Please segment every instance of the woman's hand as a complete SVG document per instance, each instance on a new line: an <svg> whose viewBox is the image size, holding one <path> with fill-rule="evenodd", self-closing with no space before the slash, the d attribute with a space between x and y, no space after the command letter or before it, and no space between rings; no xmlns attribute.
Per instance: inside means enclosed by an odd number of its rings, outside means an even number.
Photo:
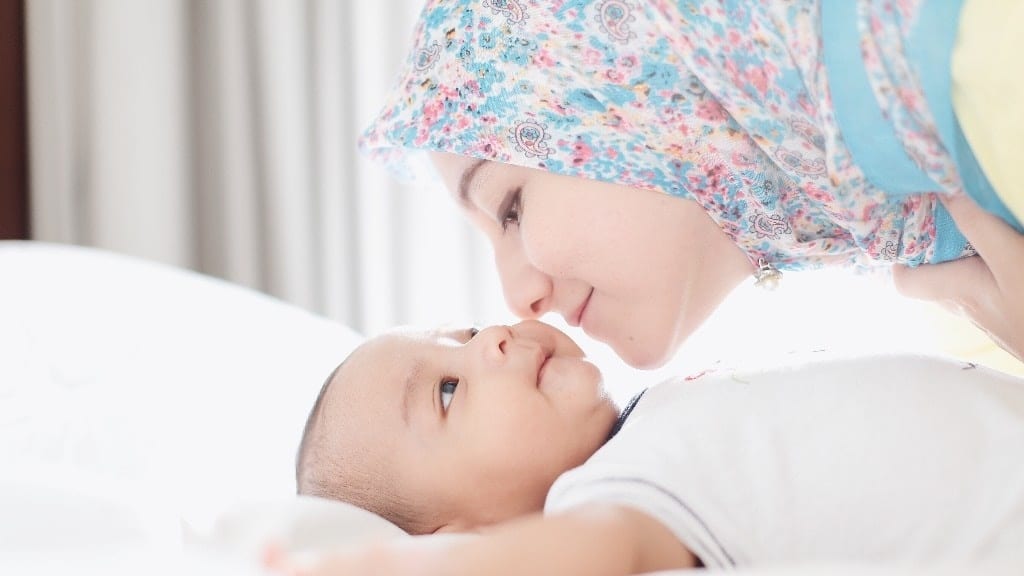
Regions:
<svg viewBox="0 0 1024 576"><path fill-rule="evenodd" d="M908 297L937 302L969 319L988 334L993 340L1019 360L1024 361L1024 235L1017 232L1003 220L985 211L965 195L942 200L958 227L977 252L979 256L935 265L923 265L913 269L901 266L894 267L893 277L897 290Z"/></svg>

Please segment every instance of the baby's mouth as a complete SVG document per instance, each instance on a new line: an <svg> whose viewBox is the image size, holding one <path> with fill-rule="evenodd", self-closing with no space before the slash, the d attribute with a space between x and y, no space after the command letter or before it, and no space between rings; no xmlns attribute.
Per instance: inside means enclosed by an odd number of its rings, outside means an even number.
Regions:
<svg viewBox="0 0 1024 576"><path fill-rule="evenodd" d="M552 356L542 350L541 352L540 361L538 366L536 380L536 387L540 388L546 369L548 362Z"/></svg>
<svg viewBox="0 0 1024 576"><path fill-rule="evenodd" d="M590 291L572 315L572 316L566 319L569 325L575 327L579 327L582 321L582 318L588 306L593 293L593 287Z"/></svg>

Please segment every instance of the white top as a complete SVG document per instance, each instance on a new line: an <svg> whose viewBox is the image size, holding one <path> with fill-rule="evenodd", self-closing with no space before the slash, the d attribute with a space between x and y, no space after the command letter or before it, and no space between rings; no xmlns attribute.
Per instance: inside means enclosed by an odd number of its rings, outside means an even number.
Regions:
<svg viewBox="0 0 1024 576"><path fill-rule="evenodd" d="M1024 567L1024 380L965 363L918 357L879 357L821 362L794 368L742 374L711 374L693 381L672 381L650 388L636 405L620 432L583 465L560 476L547 497L546 512L551 513L590 502L614 502L638 508L663 522L707 567L758 566L799 562L941 562L1012 557Z"/></svg>

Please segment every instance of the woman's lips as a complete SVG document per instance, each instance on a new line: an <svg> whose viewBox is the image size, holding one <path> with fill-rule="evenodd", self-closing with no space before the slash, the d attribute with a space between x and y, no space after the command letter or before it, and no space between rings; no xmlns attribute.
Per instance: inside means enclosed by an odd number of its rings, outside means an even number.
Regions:
<svg viewBox="0 0 1024 576"><path fill-rule="evenodd" d="M575 327L579 327L581 323L582 317L585 312L593 293L593 289L592 288L583 301L570 318L566 319L569 325Z"/></svg>

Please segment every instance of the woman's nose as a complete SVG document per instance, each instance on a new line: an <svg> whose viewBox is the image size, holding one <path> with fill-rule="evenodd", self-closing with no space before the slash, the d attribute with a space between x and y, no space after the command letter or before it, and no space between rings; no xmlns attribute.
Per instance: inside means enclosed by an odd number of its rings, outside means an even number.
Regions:
<svg viewBox="0 0 1024 576"><path fill-rule="evenodd" d="M531 319L540 317L550 309L553 286L550 277L537 269L524 258L511 255L496 258L506 303L510 310L517 316L524 319Z"/></svg>
<svg viewBox="0 0 1024 576"><path fill-rule="evenodd" d="M469 345L481 351L486 360L491 363L500 364L504 362L508 348L513 337L512 333L510 328L502 325L486 327L478 333L470 340Z"/></svg>

